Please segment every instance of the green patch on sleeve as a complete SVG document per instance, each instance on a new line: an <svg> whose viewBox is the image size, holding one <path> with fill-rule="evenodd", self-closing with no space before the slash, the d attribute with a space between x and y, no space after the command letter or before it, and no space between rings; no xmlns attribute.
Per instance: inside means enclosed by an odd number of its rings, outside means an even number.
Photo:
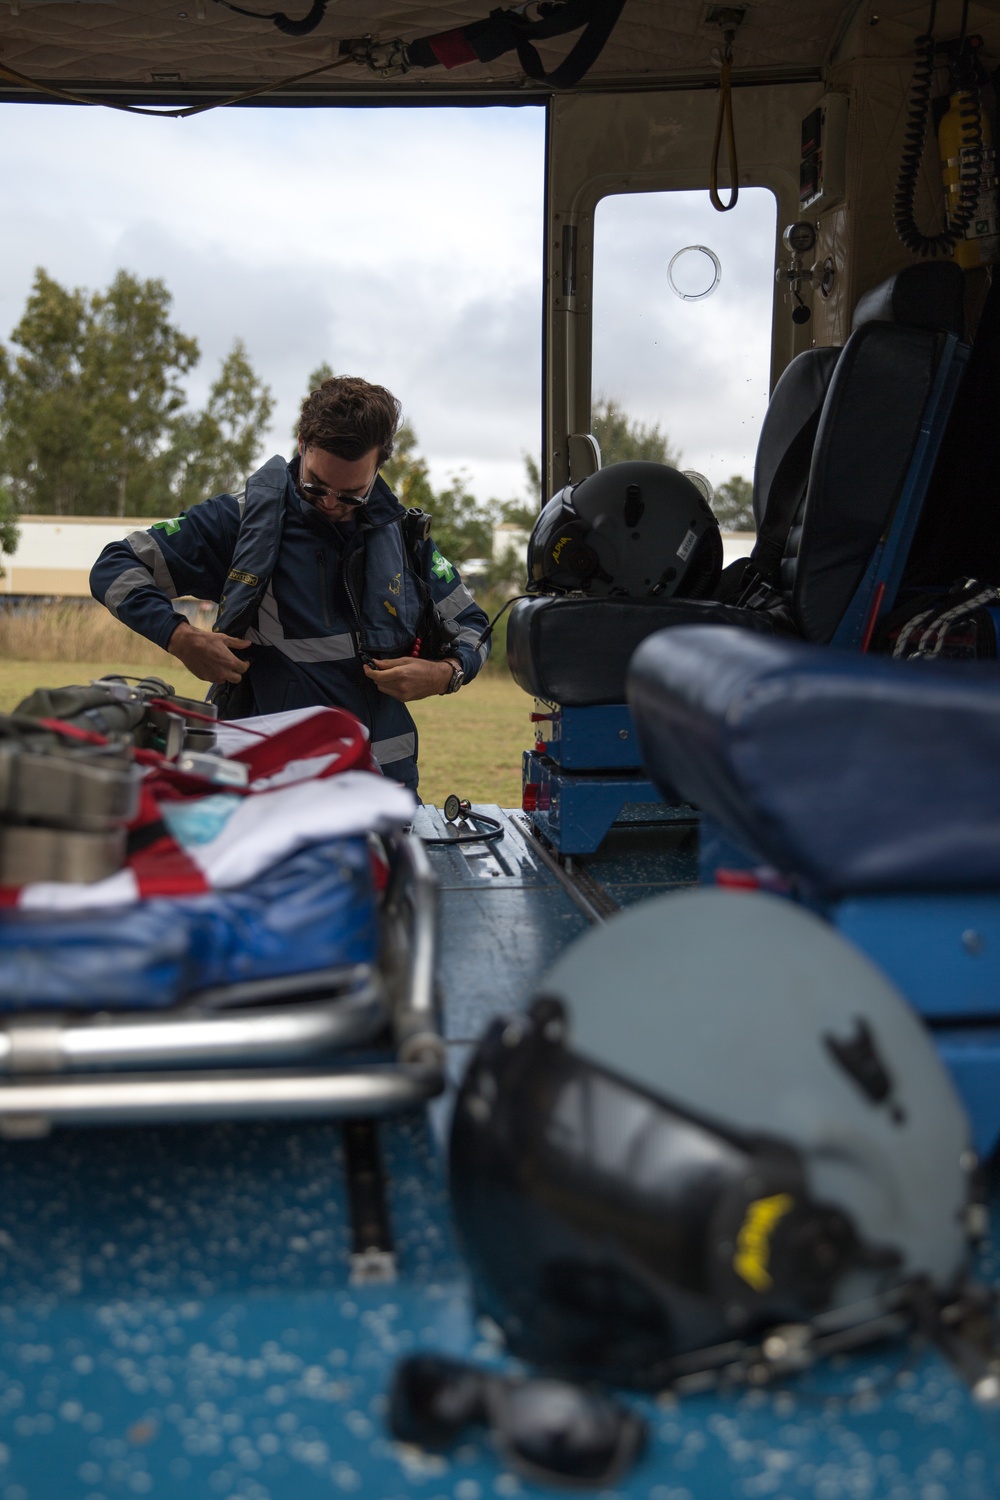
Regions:
<svg viewBox="0 0 1000 1500"><path fill-rule="evenodd" d="M176 532L179 528L184 517L180 517L174 518L154 523L151 529L158 529L163 530L168 535Z"/></svg>
<svg viewBox="0 0 1000 1500"><path fill-rule="evenodd" d="M443 582L451 582L455 576L455 572L449 561L435 548L433 553L431 571Z"/></svg>

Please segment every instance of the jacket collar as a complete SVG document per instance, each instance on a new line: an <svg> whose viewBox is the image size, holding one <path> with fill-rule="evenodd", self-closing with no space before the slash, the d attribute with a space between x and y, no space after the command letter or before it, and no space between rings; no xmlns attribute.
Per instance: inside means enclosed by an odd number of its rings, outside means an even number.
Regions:
<svg viewBox="0 0 1000 1500"><path fill-rule="evenodd" d="M369 529L389 524L401 518L405 513L405 509L379 473L371 496L367 504L359 509L358 523L360 528ZM287 462L288 479L286 489L286 503L294 507L299 515L314 529L324 532L328 530L331 523L300 495L297 486L299 467L299 454Z"/></svg>

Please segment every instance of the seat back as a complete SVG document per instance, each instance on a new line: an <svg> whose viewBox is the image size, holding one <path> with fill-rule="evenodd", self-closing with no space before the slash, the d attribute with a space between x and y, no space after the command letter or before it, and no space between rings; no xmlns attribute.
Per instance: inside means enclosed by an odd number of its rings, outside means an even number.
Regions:
<svg viewBox="0 0 1000 1500"><path fill-rule="evenodd" d="M888 609L891 593L882 574L871 571L904 554L929 476L928 455L933 456L953 394L952 384L941 396L941 369L951 366L963 315L963 277L953 263L910 265L861 299L847 346L806 351L791 362L777 383L762 426L754 477L754 505L759 535L752 559L756 571L784 597L788 609L773 608L778 596L768 590L763 607L732 608L751 591L742 580L713 600L541 598L515 604L507 629L508 663L518 685L539 698L571 707L623 702L625 671L638 642L657 629L691 623L732 624L764 634L797 632L816 642L831 642L844 621L866 616L873 591ZM932 408L937 414L929 434L921 431Z"/></svg>
<svg viewBox="0 0 1000 1500"><path fill-rule="evenodd" d="M843 349L837 346L806 350L789 363L775 386L762 423L755 463L753 486L753 506L757 535L753 558L756 569L768 582L776 585L791 526L800 522L818 426L833 375Z"/></svg>
<svg viewBox="0 0 1000 1500"><path fill-rule="evenodd" d="M803 637L818 643L864 646L877 616L890 608L954 399L966 350L959 340L963 325L963 276L957 265L947 262L913 264L873 290L858 304L851 336L833 367L809 463L808 480L786 538L779 585Z"/></svg>

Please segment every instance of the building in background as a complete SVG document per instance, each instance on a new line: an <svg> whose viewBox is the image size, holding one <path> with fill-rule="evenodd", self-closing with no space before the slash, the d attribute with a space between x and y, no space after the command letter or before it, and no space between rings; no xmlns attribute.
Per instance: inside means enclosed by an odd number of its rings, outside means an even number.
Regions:
<svg viewBox="0 0 1000 1500"><path fill-rule="evenodd" d="M3 576L0 580L0 596L90 597L89 571L105 545L155 523L155 518L65 517L23 515L18 517L20 539L15 556L0 555ZM529 534L510 522L493 528L493 559L512 549L523 559ZM725 564L748 554L754 544L752 533L723 533ZM476 569L470 575L465 563L462 571L472 578Z"/></svg>

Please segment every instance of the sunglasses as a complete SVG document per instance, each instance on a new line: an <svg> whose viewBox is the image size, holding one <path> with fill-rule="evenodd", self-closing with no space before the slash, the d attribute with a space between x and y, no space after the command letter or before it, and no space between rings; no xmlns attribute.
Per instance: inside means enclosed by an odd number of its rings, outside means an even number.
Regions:
<svg viewBox="0 0 1000 1500"><path fill-rule="evenodd" d="M298 489L303 496L311 501L333 500L341 504L353 507L362 507L369 501L378 476L377 469L366 491L362 494L346 491L335 491L320 482L306 482L299 478Z"/></svg>
<svg viewBox="0 0 1000 1500"><path fill-rule="evenodd" d="M430 1449L447 1449L476 1427L487 1427L503 1460L529 1480L575 1487L608 1488L641 1455L647 1440L647 1426L641 1418L597 1390L550 1378L521 1379L499 1375L456 1360L419 1353L402 1360L396 1369L389 1397L389 1426L395 1439Z"/></svg>

